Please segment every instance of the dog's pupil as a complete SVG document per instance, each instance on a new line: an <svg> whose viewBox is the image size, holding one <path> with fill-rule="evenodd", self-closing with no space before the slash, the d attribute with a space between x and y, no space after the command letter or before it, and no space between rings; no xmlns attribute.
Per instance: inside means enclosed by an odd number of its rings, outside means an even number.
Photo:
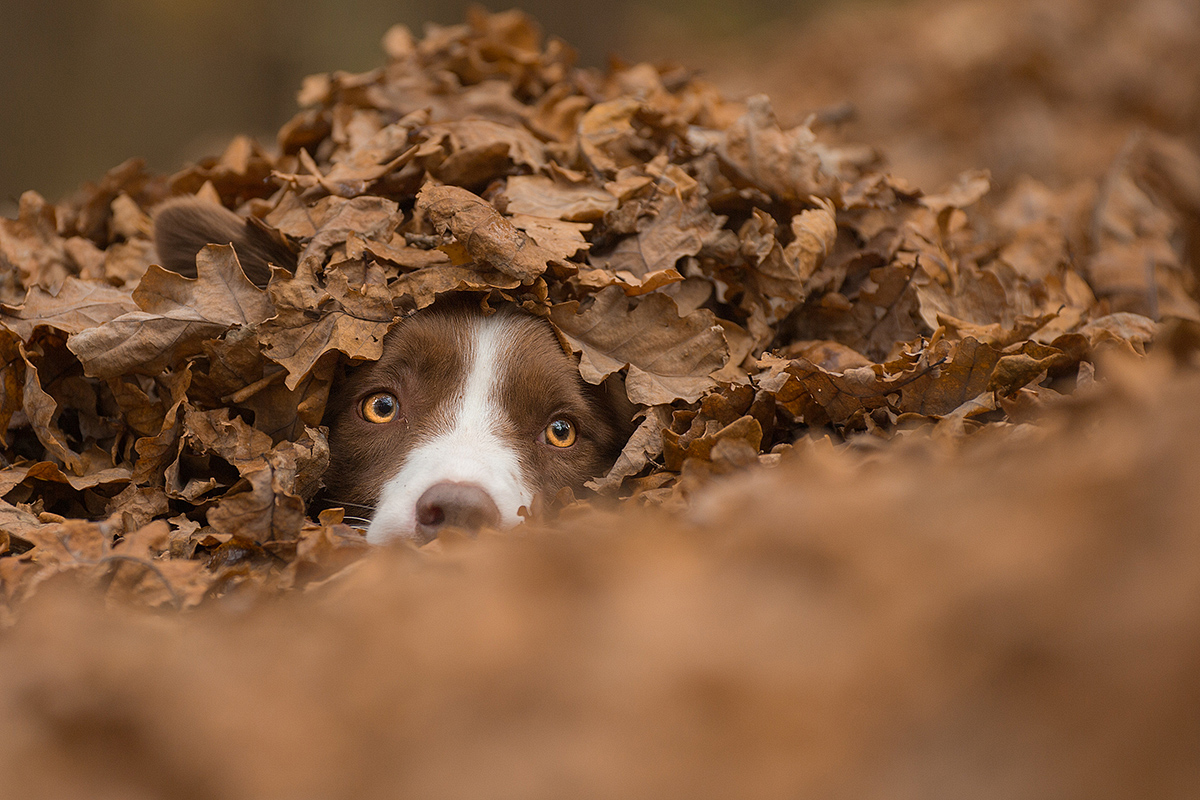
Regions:
<svg viewBox="0 0 1200 800"><path fill-rule="evenodd" d="M387 417L393 412L393 399L387 396L379 396L374 402L374 410L377 415L381 417Z"/></svg>
<svg viewBox="0 0 1200 800"><path fill-rule="evenodd" d="M568 438L570 431L569 423L563 420L559 420L552 423L552 435L557 439L562 440Z"/></svg>

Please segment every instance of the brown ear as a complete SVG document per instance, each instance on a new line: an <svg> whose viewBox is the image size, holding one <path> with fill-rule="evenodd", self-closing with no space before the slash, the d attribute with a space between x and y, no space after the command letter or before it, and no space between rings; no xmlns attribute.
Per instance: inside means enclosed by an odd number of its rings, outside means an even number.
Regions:
<svg viewBox="0 0 1200 800"><path fill-rule="evenodd" d="M247 219L221 206L189 196L169 200L158 207L154 214L154 241L159 260L163 267L189 277L196 277L196 255L207 244L232 244L246 275L257 286L265 286L270 277L270 264L294 271L297 258L282 235L255 219Z"/></svg>
<svg viewBox="0 0 1200 800"><path fill-rule="evenodd" d="M624 378L620 373L615 373L607 378L599 385L594 385L584 382L584 391L592 400L597 411L612 432L611 436L604 444L604 453L609 467L614 462L638 426L634 417L640 407L630 401L626 392Z"/></svg>

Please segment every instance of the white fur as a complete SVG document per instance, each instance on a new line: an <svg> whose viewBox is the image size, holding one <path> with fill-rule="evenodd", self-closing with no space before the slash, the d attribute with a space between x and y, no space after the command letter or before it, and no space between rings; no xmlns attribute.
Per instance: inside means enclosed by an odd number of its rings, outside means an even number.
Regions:
<svg viewBox="0 0 1200 800"><path fill-rule="evenodd" d="M397 474L384 483L374 516L367 530L367 541L376 544L413 535L416 525L416 504L425 491L434 485L445 481L477 484L490 495L501 513L501 525L514 525L520 522L518 509L531 503L533 494L524 477L515 448L499 433L506 419L498 394L505 363L514 354L513 327L506 318L496 315L473 322L467 356L466 378L447 415L452 426L413 449Z"/></svg>

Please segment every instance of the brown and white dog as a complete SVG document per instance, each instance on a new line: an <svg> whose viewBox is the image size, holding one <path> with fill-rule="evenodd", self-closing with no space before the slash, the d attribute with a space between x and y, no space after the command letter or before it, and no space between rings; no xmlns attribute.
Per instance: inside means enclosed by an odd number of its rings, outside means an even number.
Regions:
<svg viewBox="0 0 1200 800"><path fill-rule="evenodd" d="M583 382L574 360L563 351L547 322L513 308L486 315L468 302L442 301L398 322L384 339L381 359L350 369L335 387L326 411L331 460L325 479L328 505L344 507L366 525L368 542L378 543L403 537L426 543L446 525L469 530L519 524L519 508L530 506L535 495L552 496L564 487L578 488L612 464L630 431L631 406L615 392ZM195 254L207 243L233 243L248 277L261 286L269 278L268 262L293 269L295 257L263 229L216 205L188 199L165 204L155 217L155 245L164 268L195 276Z"/></svg>

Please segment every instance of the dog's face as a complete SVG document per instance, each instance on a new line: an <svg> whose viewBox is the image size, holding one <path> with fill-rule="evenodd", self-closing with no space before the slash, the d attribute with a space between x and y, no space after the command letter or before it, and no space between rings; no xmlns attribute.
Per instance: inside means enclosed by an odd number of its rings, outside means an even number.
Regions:
<svg viewBox="0 0 1200 800"><path fill-rule="evenodd" d="M385 338L382 359L354 369L336 389L326 412L332 461L325 480L329 504L370 509L369 542L405 537L427 542L444 525L472 528L519 523L518 508L529 505L537 492L549 497L564 487L578 488L588 479L604 472L622 447L625 422L598 388L584 384L572 359L563 352L546 321L510 309L489 316L461 305L427 309L399 323Z"/></svg>

